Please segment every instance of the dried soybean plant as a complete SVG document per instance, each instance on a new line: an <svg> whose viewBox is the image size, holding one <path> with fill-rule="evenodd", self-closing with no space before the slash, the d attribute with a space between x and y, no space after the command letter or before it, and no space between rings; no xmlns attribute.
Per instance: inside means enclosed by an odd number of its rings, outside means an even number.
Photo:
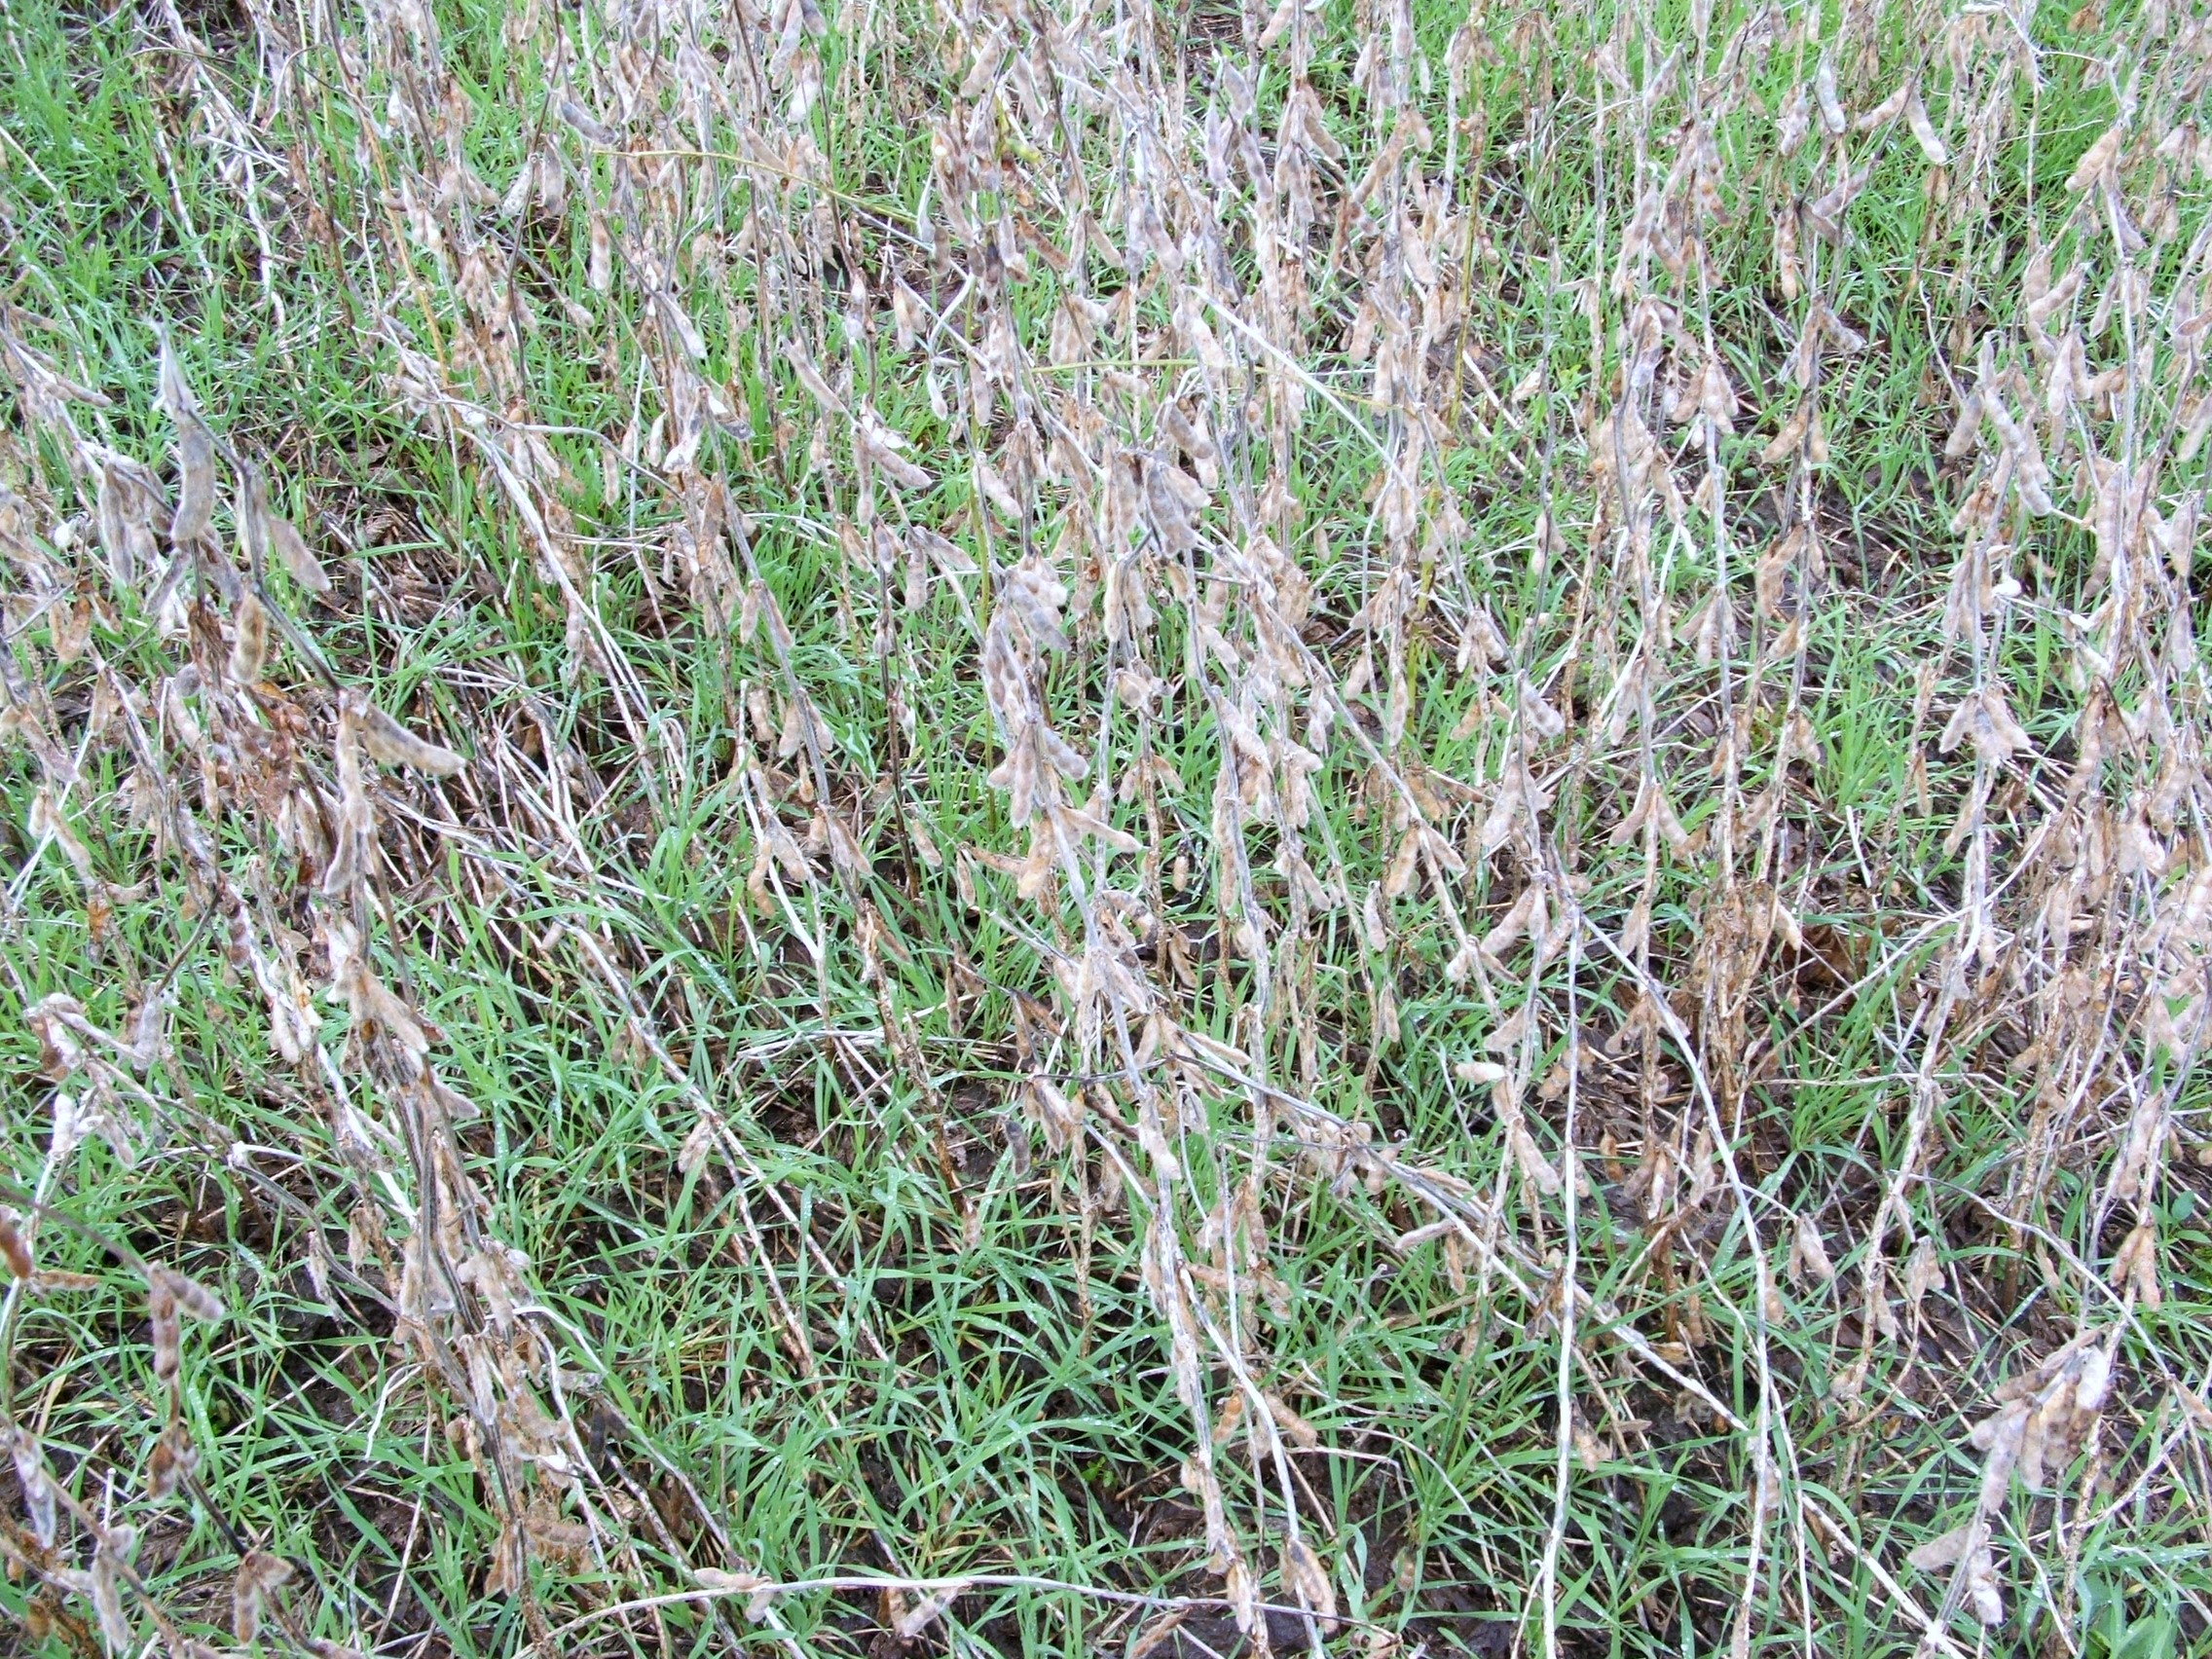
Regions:
<svg viewBox="0 0 2212 1659"><path fill-rule="evenodd" d="M26 1218L46 1215L76 1145L96 1134L128 1164L150 1137L248 1177L267 1198L287 1194L254 1167L260 1157L306 1157L335 1184L354 1288L389 1314L394 1339L450 1390L459 1444L481 1470L503 1523L492 1581L521 1592L526 1552L627 1546L600 1530L581 1446L560 1396L556 1342L539 1322L520 1256L486 1230L487 1208L455 1131L474 1111L437 1073L431 1028L378 957L406 943L392 934L395 846L381 829L397 778L448 779L466 762L331 676L287 608L274 571L309 594L330 585L299 529L273 509L265 473L227 453L165 339L160 354L160 405L173 432L174 497L147 467L97 441L79 423L105 400L60 380L12 334L6 348L27 421L65 457L68 480L93 511L36 530L43 494L12 498L11 565L41 608L80 618L51 630L55 663L80 690L70 748L61 741L63 715L35 680L18 683L10 711L40 767L38 859L58 848L75 871L95 949L129 951L111 917L120 903L166 888L265 1008L269 1064L288 1076L303 1104L298 1151L250 1148L206 1116L179 1078L167 1029L171 984L143 985L125 1036L98 1027L72 996L50 994L26 1009L53 1090L51 1140ZM180 1320L221 1321L221 1302L177 1271L116 1247L145 1277L155 1375L167 1390L167 1419L142 1471L149 1500L212 1502L192 1479L201 1452L179 1408ZM249 1642L266 1616L319 1651L335 1644L293 1624L280 1594L291 1567L220 1522L239 1554L233 1634ZM56 1548L53 1493L34 1431L10 1423L22 1491L46 1495L10 1559L62 1588L85 1578ZM130 839L97 858L71 828L72 799L92 784L86 756L96 744L115 752ZM99 1544L91 1574L103 1638L118 1647L136 1640L114 1587L129 1528L103 1525L73 1500L69 1511ZM325 1297L338 1265L315 1221L309 1266ZM290 692L269 674L278 641L289 642L305 673ZM37 1286L24 1220L11 1302ZM326 1042L317 993L345 1011L342 1040ZM143 861L128 895L101 872L134 857ZM216 501L230 487L231 535L215 532ZM559 1495L573 1495L582 1524L556 1514ZM190 1644L153 1608L171 1649Z"/></svg>
<svg viewBox="0 0 2212 1659"><path fill-rule="evenodd" d="M1595 1610L1568 1559L1599 1551L1580 1495L1670 1448L1709 1441L1724 1570L1682 1617L1744 1654L1863 1595L1908 1642L2002 1622L2114 1510L2109 1474L2168 1404L2183 1424L2134 1476L2136 1493L2200 1470L2202 1407L2157 1326L2177 1152L2191 1125L2212 887L2194 646L2211 152L2204 122L2211 38L2188 9L2074 18L2079 53L2032 8L1628 4L1607 13L1308 6L1174 14L1142 4L534 5L463 21L418 3L253 9L220 53L172 6L141 19L179 136L237 188L258 258L242 300L336 306L397 418L495 505L562 625L566 675L624 746L618 789L649 828L674 810L710 747L747 904L736 921L794 1023L873 1013L855 1091L894 1090L938 1126L913 1156L935 1165L972 1248L984 1200L961 1184L942 1052L979 1039L1011 1053L1016 1169L1034 1134L1089 1240L1125 1215L1197 1507L1173 1581L1080 1587L1176 1620L1219 1604L1249 1644L1446 1641L1416 1596L1384 1608L1306 1470L1309 1453L1367 1456L1277 1351L1324 1206L1545 1359L1544 1512L1482 1609L1570 1651ZM447 747L365 692L311 535L273 504L290 482L208 417L166 339L163 457L133 455L104 396L57 368L69 319L12 313L0 340L18 406L6 689L35 863L57 852L89 929L129 890L171 894L265 1006L270 1063L307 1104L292 1155L328 1187L310 1204L194 1100L166 1033L166 978L136 995L124 1036L19 985L53 1115L46 1158L5 1236L17 1308L73 1146L190 1147L210 1177L280 1192L350 1228L348 1272L453 1413L455 1451L477 1470L498 1530L486 1592L553 1639L532 1564L571 1570L576 1627L635 1629L687 1599L743 1610L794 1652L779 1606L861 1581L835 1562L753 1562L682 1471L682 1527L589 1453L569 1391L599 1364L497 1235L469 1108L409 986L436 973L440 925L404 920L435 892L497 913L504 856L544 862L574 910L564 942L578 998L609 995L646 1075L694 1113L686 1177L727 1168L794 1385L821 1401L841 1357L785 1287L779 1249L840 1286L845 1272L763 1161L755 1115L677 1059L697 1012L648 991L623 915L641 831L576 811L549 731L535 760L483 705ZM134 1632L129 1525L94 1517L11 1417L25 1528L9 1559L92 1604L105 1641ZM1947 1531L1869 1479L1886 1400L1988 1395L1997 1411L1949 1438L1979 1463ZM872 1538L895 1642L1005 1643L963 1615L1027 1563L988 1551L944 1567ZM177 1402L178 1316L220 1317L212 1293L144 1267L167 1413L148 1499L209 1502ZM234 1632L326 1645L289 1567L235 1533ZM2021 1290L1950 1277L1962 1209L2046 1290L2009 1324ZM129 839L95 848L75 828L90 756L112 755ZM1863 1101L1862 1121L1825 1141L1800 1135L1799 1087ZM1889 740L1896 791L1856 801L1845 756ZM1449 1099L1398 1139L1381 1104L1425 1088ZM1994 1165L1953 1156L1970 1124L2006 1126ZM674 677L719 704L711 731L668 704ZM864 1307L844 1329L856 1349L895 1362ZM942 1002L919 1011L902 987L940 968ZM547 364L567 353L598 382L589 398Z"/></svg>

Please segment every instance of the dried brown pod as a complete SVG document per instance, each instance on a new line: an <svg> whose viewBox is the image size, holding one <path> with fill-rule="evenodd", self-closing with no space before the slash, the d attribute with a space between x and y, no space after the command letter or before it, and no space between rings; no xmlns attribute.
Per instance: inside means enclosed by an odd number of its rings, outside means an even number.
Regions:
<svg viewBox="0 0 2212 1659"><path fill-rule="evenodd" d="M137 1547L136 1528L122 1523L111 1524L100 1533L89 1573L88 1593L94 1605L101 1632L111 1651L126 1651L134 1645L135 1631L123 1606L120 1587L123 1571Z"/></svg>
<svg viewBox="0 0 2212 1659"><path fill-rule="evenodd" d="M98 445L87 443L80 446L80 457L95 471L95 524L100 542L108 556L110 572L119 588L132 588L152 568L158 555L157 536L166 535L170 516L165 494L155 473L135 460Z"/></svg>
<svg viewBox="0 0 2212 1659"><path fill-rule="evenodd" d="M197 1282L158 1263L146 1269L150 1334L156 1376L165 1382L174 1382L180 1364L182 1320L187 1316L209 1322L219 1321L225 1313L221 1302Z"/></svg>
<svg viewBox="0 0 2212 1659"><path fill-rule="evenodd" d="M1935 1239L1924 1235L1916 1244L1907 1261L1905 1276L1905 1291L1908 1308L1917 1313L1926 1296L1933 1290L1939 1288L1944 1280Z"/></svg>
<svg viewBox="0 0 2212 1659"><path fill-rule="evenodd" d="M199 1456L181 1419L170 1423L157 1440L147 1459L147 1495L157 1501L165 1500L177 1493L197 1470Z"/></svg>
<svg viewBox="0 0 2212 1659"><path fill-rule="evenodd" d="M4 1260L11 1274L18 1279L26 1280L32 1278L35 1269L33 1258L11 1214L0 1210L0 1260Z"/></svg>
<svg viewBox="0 0 2212 1659"><path fill-rule="evenodd" d="M1934 127L1921 96L1918 84L1913 82L1903 110L1908 128L1927 161L1932 166L1939 168L1946 166L1949 160L1948 151Z"/></svg>
<svg viewBox="0 0 2212 1659"><path fill-rule="evenodd" d="M304 588L315 594L326 594L332 590L331 579L317 557L289 518L273 512L268 516L268 530L271 549L292 577Z"/></svg>
<svg viewBox="0 0 2212 1659"><path fill-rule="evenodd" d="M177 502L169 525L170 541L179 548L194 546L210 533L215 496L215 452L211 433L196 415L180 419L175 453L179 483Z"/></svg>
<svg viewBox="0 0 2212 1659"><path fill-rule="evenodd" d="M233 682L242 686L259 683L267 662L270 625L267 610L253 594L248 593L240 597L234 618L234 638L227 665L228 676Z"/></svg>
<svg viewBox="0 0 2212 1659"><path fill-rule="evenodd" d="M693 1576L704 1589L722 1594L747 1596L746 1616L750 1622L758 1623L765 1619L773 1607L777 1590L773 1581L762 1574L749 1569L731 1571L711 1567L693 1568Z"/></svg>
<svg viewBox="0 0 2212 1659"><path fill-rule="evenodd" d="M11 1423L0 1426L0 1444L7 1445L30 1533L42 1546L52 1549L56 1539L57 1493L38 1440L25 1428Z"/></svg>
<svg viewBox="0 0 2212 1659"><path fill-rule="evenodd" d="M156 1377L165 1383L174 1382L179 1371L181 1354L181 1324L173 1297L164 1286L156 1283L149 1294L150 1341Z"/></svg>
<svg viewBox="0 0 2212 1659"><path fill-rule="evenodd" d="M183 1316L207 1323L220 1323L226 1316L226 1310L220 1299L198 1282L168 1268L156 1264L147 1269L149 1284L167 1297Z"/></svg>
<svg viewBox="0 0 2212 1659"><path fill-rule="evenodd" d="M166 329L161 332L159 347L157 404L172 421L180 423L199 417L200 406L187 382L174 352L173 344Z"/></svg>
<svg viewBox="0 0 2212 1659"><path fill-rule="evenodd" d="M798 340L789 339L784 343L781 353L805 390L829 413L843 413L844 404L824 377L815 358Z"/></svg>
<svg viewBox="0 0 2212 1659"><path fill-rule="evenodd" d="M2126 135L2127 122L2124 117L2109 128L2083 152L2066 182L2068 191L2079 194L2106 179L2113 169Z"/></svg>
<svg viewBox="0 0 2212 1659"><path fill-rule="evenodd" d="M1838 92L1837 73L1832 56L1824 53L1819 60L1813 84L1816 101L1824 129L1832 136L1840 136L1850 129L1850 118L1841 103Z"/></svg>
<svg viewBox="0 0 2212 1659"><path fill-rule="evenodd" d="M376 705L365 705L361 720L361 738L370 756L382 764L403 766L431 776L446 777L460 773L467 763L460 754L420 737Z"/></svg>
<svg viewBox="0 0 2212 1659"><path fill-rule="evenodd" d="M1805 203L1803 212L1807 226L1825 241L1841 245L1845 214L1850 205L1865 189L1871 178L1872 167L1862 167L1844 177L1830 189L1819 197Z"/></svg>
<svg viewBox="0 0 2212 1659"><path fill-rule="evenodd" d="M934 480L931 474L899 453L908 447L905 437L882 423L871 410L864 409L854 427L854 441L858 450L865 455L875 468L903 488L917 490L930 488Z"/></svg>
<svg viewBox="0 0 2212 1659"><path fill-rule="evenodd" d="M1300 1536L1285 1537L1282 1552L1282 1572L1284 1584L1299 1601L1318 1616L1326 1633L1334 1630L1337 1611L1336 1592L1329 1572L1314 1550Z"/></svg>
<svg viewBox="0 0 2212 1659"><path fill-rule="evenodd" d="M1789 1261L1789 1271L1793 1278L1808 1275L1818 1283L1826 1284L1834 1279L1835 1272L1815 1219L1808 1213L1797 1217L1793 1232Z"/></svg>
<svg viewBox="0 0 2212 1659"><path fill-rule="evenodd" d="M331 581L320 562L289 519L274 511L269 502L266 481L258 467L249 463L243 466L238 502L238 518L240 540L257 572L272 556L302 588L318 595L331 591Z"/></svg>
<svg viewBox="0 0 2212 1659"><path fill-rule="evenodd" d="M234 1575L232 1601L232 1627L235 1638L241 1643L251 1643L257 1639L269 1602L276 1591L294 1575L290 1564L257 1547L247 1551Z"/></svg>

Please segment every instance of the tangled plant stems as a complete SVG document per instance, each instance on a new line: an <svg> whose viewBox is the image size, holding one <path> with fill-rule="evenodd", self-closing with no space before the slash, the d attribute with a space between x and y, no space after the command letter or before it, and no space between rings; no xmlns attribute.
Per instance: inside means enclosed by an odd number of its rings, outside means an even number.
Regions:
<svg viewBox="0 0 2212 1659"><path fill-rule="evenodd" d="M1031 1653L2166 1653L2211 1632L2202 1044L2212 921L2200 605L2212 31L2196 8L1690 0L1689 5L958 3L133 5L98 18L29 0L9 14L0 690L11 814L0 966L16 1013L0 1229L0 1604L46 1651Z"/></svg>

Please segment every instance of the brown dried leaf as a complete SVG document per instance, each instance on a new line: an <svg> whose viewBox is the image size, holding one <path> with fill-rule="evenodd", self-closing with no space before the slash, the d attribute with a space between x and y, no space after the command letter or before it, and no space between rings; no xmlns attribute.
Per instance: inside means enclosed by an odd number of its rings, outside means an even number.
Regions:
<svg viewBox="0 0 2212 1659"><path fill-rule="evenodd" d="M1146 1624L1133 1634L1124 1651L1124 1659L1147 1659L1170 1640L1179 1626L1191 1615L1192 1608L1185 1606L1175 1608ZM1297 0L1285 0L1285 4L1295 4Z"/></svg>
<svg viewBox="0 0 2212 1659"><path fill-rule="evenodd" d="M945 1612L957 1598L968 1590L968 1584L961 1582L940 1589L916 1602L896 1619L893 1635L902 1642L911 1641Z"/></svg>

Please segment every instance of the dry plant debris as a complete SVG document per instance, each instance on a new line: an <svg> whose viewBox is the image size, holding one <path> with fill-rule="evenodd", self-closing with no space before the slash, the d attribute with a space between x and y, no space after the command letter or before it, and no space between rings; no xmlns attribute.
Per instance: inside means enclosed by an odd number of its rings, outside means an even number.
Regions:
<svg viewBox="0 0 2212 1659"><path fill-rule="evenodd" d="M2212 1002L2212 827L2195 585L2212 389L2212 19L2194 6L1694 0L1562 10L1449 0L133 0L114 12L15 0L0 106L0 318L7 1165L0 1173L0 1603L29 1652L394 1654L2009 1653L2148 1659L2212 1641L2212 1182L2197 1053Z"/></svg>

